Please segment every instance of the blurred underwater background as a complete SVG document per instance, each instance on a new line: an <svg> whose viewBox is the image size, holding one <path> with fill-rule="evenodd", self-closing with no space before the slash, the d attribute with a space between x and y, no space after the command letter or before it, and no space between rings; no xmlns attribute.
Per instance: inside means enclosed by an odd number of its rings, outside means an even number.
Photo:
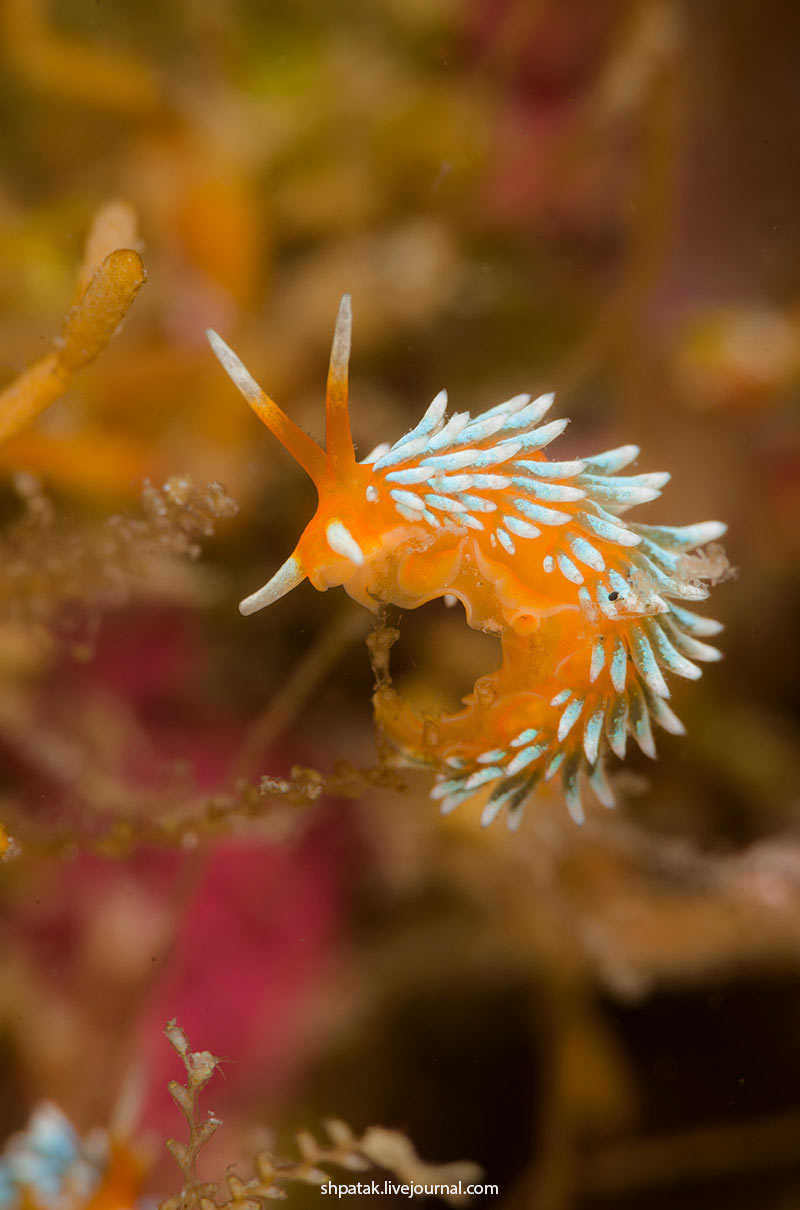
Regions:
<svg viewBox="0 0 800 1210"><path fill-rule="evenodd" d="M404 1132L430 1164L472 1161L501 1192L472 1201L517 1210L800 1210L800 765L798 738L800 483L799 8L785 0L371 0L173 0L125 5L103 0L0 0L0 823L0 1142L22 1130L37 1105L53 1101L82 1136L101 1126L129 1159L116 1188L20 1193L0 1155L1 1210L118 1210L175 1196L182 1175L163 1143L186 1129L166 1086L182 1069L162 1030L170 1019L223 1062L201 1103L223 1119L197 1161L202 1181L222 1181L230 1164L245 1178L261 1148L291 1155L296 1131L341 1118L359 1135L373 1124ZM529 807L519 833L479 827L479 810L439 817L427 774L392 769L376 746L367 638L373 619L338 589L319 595L307 584L251 619L236 607L284 561L314 509L313 487L247 408L210 353L204 330L217 329L264 387L305 431L323 440L325 374L338 299L353 293L352 420L360 454L407 431L443 386L454 408L476 412L520 391L552 391L572 423L557 445L559 459L635 441L641 470L671 471L672 483L641 519L677 525L716 516L730 525L724 546L739 576L715 590L711 613L725 622L724 661L674 693L688 736L662 739L657 764L637 754L613 775L621 807L593 809L579 830L555 788ZM497 658L497 643L438 601L402 616L391 671L408 699L450 710ZM289 1196L300 1208L316 1204L320 1191L301 1183Z"/></svg>

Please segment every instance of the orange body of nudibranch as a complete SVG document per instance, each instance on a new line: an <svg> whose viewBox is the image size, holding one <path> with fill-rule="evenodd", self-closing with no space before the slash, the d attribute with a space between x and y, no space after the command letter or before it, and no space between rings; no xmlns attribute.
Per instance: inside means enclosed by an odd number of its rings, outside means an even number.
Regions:
<svg viewBox="0 0 800 1210"><path fill-rule="evenodd" d="M313 479L320 505L293 553L271 580L239 606L246 615L270 604L306 578L320 591L339 584L371 610L388 603L411 609L441 595L462 602L469 625L499 636L503 659L496 673L480 679L458 713L424 721L389 688L376 693L377 721L414 762L429 764L438 774L433 794L447 811L480 793L487 799L482 818L487 824L505 807L513 827L537 782L560 773L572 817L582 821L581 783L586 776L603 803L613 803L602 769L607 750L623 757L628 732L648 755L654 755L651 719L676 734L683 728L667 704L666 670L695 680L701 673L694 660L717 660L720 654L701 640L722 627L684 608L708 595L688 552L720 536L726 527L715 521L677 528L633 524L622 517L632 506L658 497L668 474L619 475L640 452L632 445L570 462L548 461L543 451L566 427L566 419L541 423L554 397L519 395L476 417L461 412L446 418L447 393L438 394L417 426L393 445L380 448L358 463L350 434L347 381L351 325L350 298L344 296L337 320L326 393L326 451L309 438L264 393L216 333L208 333L215 353L247 401Z"/></svg>

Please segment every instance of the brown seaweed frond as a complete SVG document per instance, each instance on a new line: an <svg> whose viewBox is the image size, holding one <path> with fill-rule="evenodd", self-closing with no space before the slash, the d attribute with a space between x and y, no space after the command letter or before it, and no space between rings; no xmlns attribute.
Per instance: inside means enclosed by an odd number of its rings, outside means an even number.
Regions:
<svg viewBox="0 0 800 1210"><path fill-rule="evenodd" d="M443 1188L442 1196L453 1203L464 1199L447 1189L479 1179L482 1169L468 1161L433 1166L420 1159L409 1139L401 1132L374 1126L358 1137L343 1121L328 1118L323 1124L328 1138L323 1143L308 1131L300 1131L295 1137L299 1159L289 1161L279 1160L270 1150L261 1150L254 1158L255 1175L245 1181L230 1171L226 1177L228 1197L220 1196L218 1184L199 1181L196 1165L199 1153L222 1122L214 1114L199 1118L197 1100L221 1061L207 1051L193 1052L184 1031L173 1020L167 1024L165 1035L184 1063L187 1077L185 1085L173 1080L168 1089L189 1125L189 1139L185 1144L170 1138L166 1144L181 1170L184 1182L180 1193L162 1202L159 1210L260 1210L266 1201L287 1198L286 1184L292 1182L319 1187L331 1178L324 1167L328 1165L356 1174L381 1168L408 1185L437 1185Z"/></svg>
<svg viewBox="0 0 800 1210"><path fill-rule="evenodd" d="M214 482L201 489L187 476L172 476L160 488L145 480L141 497L141 516L115 515L96 528L63 524L35 477L19 473L13 481L26 506L24 515L0 540L3 576L0 580L0 619L50 627L64 608L78 606L90 612L125 604L142 586L151 593L155 586L169 590L169 576L158 578L168 561L181 556L195 561L201 552L200 539L213 536L216 521L234 516L239 506L222 485Z"/></svg>
<svg viewBox="0 0 800 1210"><path fill-rule="evenodd" d="M137 242L135 211L125 202L111 202L100 209L95 216L90 230L74 296L54 349L32 365L0 393L0 442L5 442L26 429L69 388L75 374L97 358L123 320L147 276L141 256L134 246Z"/></svg>

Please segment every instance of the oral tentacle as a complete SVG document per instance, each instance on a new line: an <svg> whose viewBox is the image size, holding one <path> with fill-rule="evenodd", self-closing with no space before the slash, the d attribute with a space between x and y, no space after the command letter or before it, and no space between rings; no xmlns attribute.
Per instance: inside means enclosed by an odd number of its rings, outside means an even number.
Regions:
<svg viewBox="0 0 800 1210"><path fill-rule="evenodd" d="M301 583L307 576L298 555L294 552L264 586L240 602L239 608L241 615L248 616L272 604L287 594Z"/></svg>

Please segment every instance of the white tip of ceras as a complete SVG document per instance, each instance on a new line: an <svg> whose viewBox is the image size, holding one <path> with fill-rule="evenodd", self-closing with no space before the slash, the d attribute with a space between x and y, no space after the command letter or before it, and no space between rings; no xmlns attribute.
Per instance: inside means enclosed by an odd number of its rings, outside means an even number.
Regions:
<svg viewBox="0 0 800 1210"><path fill-rule="evenodd" d="M358 566L362 566L365 561L364 553L357 542L341 521L334 519L326 526L326 537L329 545L333 551L345 557Z"/></svg>
<svg viewBox="0 0 800 1210"><path fill-rule="evenodd" d="M246 399L260 398L262 394L261 389L237 356L217 333L212 329L208 329L206 334L212 349L214 353L231 379Z"/></svg>
<svg viewBox="0 0 800 1210"><path fill-rule="evenodd" d="M291 555L270 580L261 588L240 602L239 609L242 615L248 616L275 602L301 583L305 577L305 573L299 560L296 555Z"/></svg>

